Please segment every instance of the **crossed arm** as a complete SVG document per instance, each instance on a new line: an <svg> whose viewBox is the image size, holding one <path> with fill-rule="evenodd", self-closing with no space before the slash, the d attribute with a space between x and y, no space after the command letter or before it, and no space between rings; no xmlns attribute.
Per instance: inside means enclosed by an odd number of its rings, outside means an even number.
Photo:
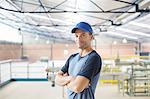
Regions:
<svg viewBox="0 0 150 99"><path fill-rule="evenodd" d="M61 71L60 71L58 72L57 72L55 80L56 84L60 85L61 86L67 86L67 88L68 88L74 92L78 93L83 91L84 89L88 87L90 81L88 81L90 80L83 76L75 76L77 77L69 76L68 74Z"/></svg>

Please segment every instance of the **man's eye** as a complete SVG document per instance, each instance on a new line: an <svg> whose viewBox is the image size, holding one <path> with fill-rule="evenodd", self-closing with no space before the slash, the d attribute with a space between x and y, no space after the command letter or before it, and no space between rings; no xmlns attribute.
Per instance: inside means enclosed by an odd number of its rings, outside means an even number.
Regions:
<svg viewBox="0 0 150 99"><path fill-rule="evenodd" d="M78 35L75 36L78 37Z"/></svg>
<svg viewBox="0 0 150 99"><path fill-rule="evenodd" d="M84 36L85 36L85 34L81 35Z"/></svg>

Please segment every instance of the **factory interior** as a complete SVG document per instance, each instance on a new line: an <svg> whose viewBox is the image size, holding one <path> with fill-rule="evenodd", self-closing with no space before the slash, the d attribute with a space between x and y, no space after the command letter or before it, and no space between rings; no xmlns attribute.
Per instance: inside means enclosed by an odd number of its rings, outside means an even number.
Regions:
<svg viewBox="0 0 150 99"><path fill-rule="evenodd" d="M70 55L80 52L75 42L75 38L73 33L71 33L72 28L79 22L87 22L92 26L94 38L91 44L92 48L101 56L102 64L99 78L95 93L95 99L150 99L150 0L0 0L0 99L67 99L66 91L67 91L66 86L60 86L55 83L56 74L65 64ZM49 71L45 71L48 67Z"/></svg>

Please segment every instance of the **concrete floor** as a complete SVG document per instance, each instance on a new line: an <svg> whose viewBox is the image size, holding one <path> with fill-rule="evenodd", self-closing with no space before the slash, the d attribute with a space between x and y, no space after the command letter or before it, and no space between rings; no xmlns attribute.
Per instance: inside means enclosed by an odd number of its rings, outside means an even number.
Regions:
<svg viewBox="0 0 150 99"><path fill-rule="evenodd" d="M49 82L25 82L19 81L21 82L12 82L9 84L1 88L0 89L0 99L63 99L63 88L59 86L53 87L51 87L51 83ZM131 97L127 95L123 96L121 92L120 94L117 89L117 85L98 85L96 92L96 99L127 99L150 99L150 97Z"/></svg>

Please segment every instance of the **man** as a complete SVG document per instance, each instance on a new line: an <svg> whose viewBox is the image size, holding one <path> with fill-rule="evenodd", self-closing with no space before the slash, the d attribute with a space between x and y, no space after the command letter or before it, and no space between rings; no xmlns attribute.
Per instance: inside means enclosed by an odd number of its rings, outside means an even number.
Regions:
<svg viewBox="0 0 150 99"><path fill-rule="evenodd" d="M101 58L96 51L92 49L91 45L91 41L94 39L93 35L93 31L91 27L88 23L84 22L80 22L72 29L72 33L76 34L75 35L75 40L79 49L80 49L79 53L74 54L69 57L66 63L62 68L56 75L55 83L62 86L66 86L67 88L67 95L68 99L95 99L94 96L95 91L97 83L99 78L101 67Z"/></svg>

